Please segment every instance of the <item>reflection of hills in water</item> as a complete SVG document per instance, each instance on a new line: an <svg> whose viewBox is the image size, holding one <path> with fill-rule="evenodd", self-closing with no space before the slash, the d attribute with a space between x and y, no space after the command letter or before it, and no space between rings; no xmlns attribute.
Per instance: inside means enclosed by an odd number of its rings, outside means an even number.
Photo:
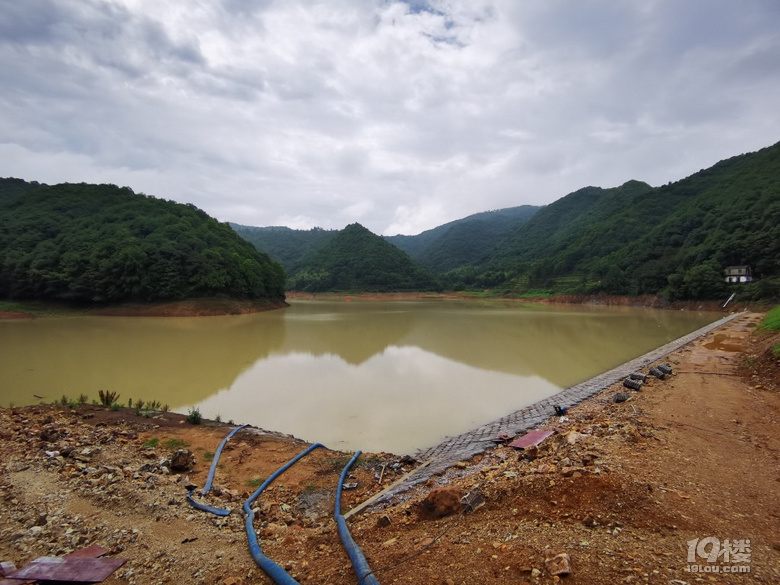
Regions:
<svg viewBox="0 0 780 585"><path fill-rule="evenodd" d="M475 302L296 302L288 309L251 315L184 319L88 317L0 322L0 405L36 403L35 393L50 403L64 394L74 401L82 393L95 400L99 389L117 391L126 405L127 399L159 400L175 409L197 404L219 391L233 387L239 375L272 355L286 357L285 368L300 368L306 355L335 356L352 366L360 366L392 347L415 347L427 353L479 369L524 377L538 376L561 388L611 368L713 320L710 315L665 311L572 309ZM258 392L272 391L261 377L255 382ZM366 376L364 385L374 383ZM403 367L397 359L394 367Z"/></svg>
<svg viewBox="0 0 780 585"><path fill-rule="evenodd" d="M403 302L387 303L341 303L336 306L332 303L320 302L299 302L287 310L287 336L285 344L280 349L282 353L295 352L306 352L315 356L336 355L351 365L360 365L375 355L383 353L388 346L396 345L413 330L420 315L419 310L413 312L405 310Z"/></svg>
<svg viewBox="0 0 780 585"><path fill-rule="evenodd" d="M530 306L526 308L515 303L499 306L492 300L490 304L469 303L379 302L343 304L337 308L326 302L296 303L288 315L287 339L281 352L306 352L316 355L336 354L349 364L358 365L391 346L414 346L443 357L478 368L521 376L539 376L559 387L566 387L614 367L712 321L713 316L691 313L620 308L591 310Z"/></svg>
<svg viewBox="0 0 780 585"><path fill-rule="evenodd" d="M158 318L86 317L7 322L0 325L0 370L3 374L0 384L0 403L20 405L36 403L35 393L50 402L64 395L75 401L82 392L92 399L97 399L99 389L118 391L124 404L128 399L159 400L174 408L197 403L220 389L230 387L240 373L284 343L284 312L274 311L260 314L209 318Z"/></svg>

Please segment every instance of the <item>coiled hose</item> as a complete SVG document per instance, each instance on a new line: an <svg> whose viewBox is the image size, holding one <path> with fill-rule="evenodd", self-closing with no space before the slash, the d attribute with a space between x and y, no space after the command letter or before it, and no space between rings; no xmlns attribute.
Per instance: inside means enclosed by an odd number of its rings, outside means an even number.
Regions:
<svg viewBox="0 0 780 585"><path fill-rule="evenodd" d="M300 585L284 569L262 553L253 525L254 513L250 506L258 496L282 473L303 457L318 447L325 447L319 443L315 443L289 461L275 472L244 502L243 507L245 514L245 524L249 545L249 550L257 565L278 585Z"/></svg>
<svg viewBox="0 0 780 585"><path fill-rule="evenodd" d="M362 451L357 451L348 464L344 467L339 480L336 496L335 505L335 517L337 524L339 534L358 578L358 585L379 585L362 552L353 539L348 529L345 518L341 513L341 496L343 484L348 471L360 455Z"/></svg>

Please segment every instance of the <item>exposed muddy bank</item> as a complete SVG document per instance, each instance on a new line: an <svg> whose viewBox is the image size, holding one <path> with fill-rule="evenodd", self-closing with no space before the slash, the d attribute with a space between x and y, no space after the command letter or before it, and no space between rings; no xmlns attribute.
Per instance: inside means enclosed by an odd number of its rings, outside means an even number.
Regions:
<svg viewBox="0 0 780 585"><path fill-rule="evenodd" d="M0 310L0 319L25 319L56 316L83 315L112 316L175 317L196 317L246 314L274 310L290 306L282 299L241 300L214 298L207 298L157 303L128 303L113 305L72 305L59 303L23 302L16 303L24 310Z"/></svg>
<svg viewBox="0 0 780 585"><path fill-rule="evenodd" d="M762 312L775 305L769 303L756 302L744 303L733 301L726 308L722 307L725 301L670 301L655 295L625 296L617 295L555 295L551 297L525 297L455 292L433 293L429 292L387 293L304 293L291 291L285 296L289 301L302 300L438 300L446 301L472 300L488 300L509 301L525 303L628 307L641 307L658 309L677 310L707 311L729 313L747 310Z"/></svg>

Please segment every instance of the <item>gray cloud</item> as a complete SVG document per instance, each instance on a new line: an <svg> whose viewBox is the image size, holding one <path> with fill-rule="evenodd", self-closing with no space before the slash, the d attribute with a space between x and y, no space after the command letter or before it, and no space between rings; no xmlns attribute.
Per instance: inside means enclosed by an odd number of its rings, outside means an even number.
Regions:
<svg viewBox="0 0 780 585"><path fill-rule="evenodd" d="M0 174L47 182L88 181L127 184L136 190L197 205L218 218L247 224L339 228L356 220L378 233L414 233L478 211L516 205L548 203L584 185L611 186L632 178L658 184L683 177L726 157L777 142L780 120L775 103L780 93L780 6L773 0L749 0L738 5L726 0L649 0L640 4L587 0L581 2L441 1L330 0L326 2L210 0L195 4L181 0L0 0Z"/></svg>

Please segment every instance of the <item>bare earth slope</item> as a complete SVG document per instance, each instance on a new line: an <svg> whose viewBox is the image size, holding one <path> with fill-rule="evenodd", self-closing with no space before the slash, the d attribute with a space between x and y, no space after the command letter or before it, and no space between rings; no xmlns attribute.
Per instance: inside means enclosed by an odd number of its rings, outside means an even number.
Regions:
<svg viewBox="0 0 780 585"><path fill-rule="evenodd" d="M777 429L780 412L777 378L763 361L752 370L739 367L758 341L751 333L761 316L749 313L668 357L676 373L664 381L652 379L626 402L612 403L613 395L626 389L614 386L570 411L567 422L552 417L547 427L558 431L531 454L500 446L404 494L388 507L371 509L350 519L350 528L381 583L506 584L567 582L574 584L652 583L780 583L780 440ZM41 555L61 555L96 543L129 560L106 583L271 583L249 556L241 514L220 518L190 508L184 498L187 482L202 487L213 453L230 426L188 426L177 414L145 419L128 410L114 412L97 407L61 408L41 407L0 410L0 558L20 566ZM256 526L263 551L301 582L351 585L358 582L338 539L332 515L335 482L349 456L319 448L280 477L257 501ZM237 510L258 484L307 445L290 437L256 430L241 430L226 446L208 502ZM343 493L345 513L413 468L389 454L364 455L353 479L359 487ZM486 503L473 512L438 517L419 504L435 488L447 488L456 496L479 491ZM689 541L711 537L741 557L721 555L714 563L699 555L689 564ZM195 454L195 468L187 474L168 473L160 461L183 443ZM554 567L544 561L560 552L570 555L570 575L553 577ZM750 573L712 573L717 568L748 567ZM710 572L689 572L690 565Z"/></svg>

